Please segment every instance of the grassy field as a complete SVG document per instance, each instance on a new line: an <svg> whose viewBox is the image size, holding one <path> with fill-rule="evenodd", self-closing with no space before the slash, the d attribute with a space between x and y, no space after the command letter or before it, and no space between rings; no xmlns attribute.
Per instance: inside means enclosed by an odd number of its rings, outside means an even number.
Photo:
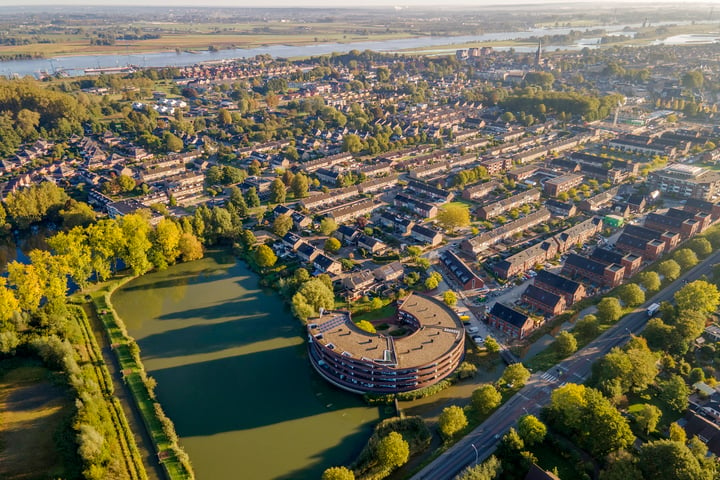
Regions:
<svg viewBox="0 0 720 480"><path fill-rule="evenodd" d="M10 479L59 478L66 475L62 457L56 444L54 433L63 427L63 420L71 411L71 401L61 388L52 384L47 378L48 372L44 367L28 365L17 367L7 372L0 381L0 478Z"/></svg>

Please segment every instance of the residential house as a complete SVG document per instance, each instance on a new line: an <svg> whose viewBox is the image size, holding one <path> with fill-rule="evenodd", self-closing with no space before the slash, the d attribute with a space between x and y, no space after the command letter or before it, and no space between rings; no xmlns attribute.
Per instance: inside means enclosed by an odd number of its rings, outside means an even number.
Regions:
<svg viewBox="0 0 720 480"><path fill-rule="evenodd" d="M621 254L613 251L598 247L591 253L590 258L594 260L598 261L607 265L616 264L623 265L625 268L625 277L630 278L640 270L642 263L642 256L632 253Z"/></svg>
<svg viewBox="0 0 720 480"><path fill-rule="evenodd" d="M521 297L523 302L540 311L550 316L554 316L558 315L564 311L566 307L566 302L563 296L545 290L534 285L528 285Z"/></svg>
<svg viewBox="0 0 720 480"><path fill-rule="evenodd" d="M443 239L443 235L439 232L430 228L426 227L422 225L417 224L412 227L411 232L411 237L421 243L428 244L432 247L439 245Z"/></svg>
<svg viewBox="0 0 720 480"><path fill-rule="evenodd" d="M535 323L533 319L527 315L516 310L501 303L497 302L493 306L487 316L488 324L506 334L514 338L521 339L526 337L535 327Z"/></svg>
<svg viewBox="0 0 720 480"><path fill-rule="evenodd" d="M583 284L546 270L540 270L534 280L534 285L547 291L564 297L567 305L569 306L583 299L586 295L586 291Z"/></svg>
<svg viewBox="0 0 720 480"><path fill-rule="evenodd" d="M361 233L357 238L357 246L373 254L381 251L387 248L387 245L375 238Z"/></svg>
<svg viewBox="0 0 720 480"><path fill-rule="evenodd" d="M462 290L471 290L484 287L484 283L466 263L450 250L445 250L440 254L439 259L445 267L452 275L457 283L461 286Z"/></svg>
<svg viewBox="0 0 720 480"><path fill-rule="evenodd" d="M403 276L404 272L404 267L402 263L398 261L395 261L388 264L378 267L372 271L375 278L379 281L383 282L387 282L394 281L399 279Z"/></svg>
<svg viewBox="0 0 720 480"><path fill-rule="evenodd" d="M621 284L625 271L625 267L618 264L612 264L608 265L576 254L569 254L563 266L561 273L566 276L578 276L607 287L613 288Z"/></svg>
<svg viewBox="0 0 720 480"><path fill-rule="evenodd" d="M341 263L322 253L316 255L313 261L313 267L317 270L326 273L334 275L339 275L342 271L342 265Z"/></svg>

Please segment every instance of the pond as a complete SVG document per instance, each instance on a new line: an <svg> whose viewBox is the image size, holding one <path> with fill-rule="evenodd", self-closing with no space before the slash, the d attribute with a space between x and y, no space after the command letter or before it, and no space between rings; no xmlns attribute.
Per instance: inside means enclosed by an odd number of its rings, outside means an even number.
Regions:
<svg viewBox="0 0 720 480"><path fill-rule="evenodd" d="M174 266L164 271L145 275L125 285L112 296L113 304L140 347L143 361L149 374L156 379L158 398L172 420L200 480L228 478L265 479L318 479L326 467L349 463L358 454L379 418L377 409L365 406L360 397L335 389L315 373L308 362L304 331L276 293L258 288L258 277L228 252L211 252L203 260Z"/></svg>

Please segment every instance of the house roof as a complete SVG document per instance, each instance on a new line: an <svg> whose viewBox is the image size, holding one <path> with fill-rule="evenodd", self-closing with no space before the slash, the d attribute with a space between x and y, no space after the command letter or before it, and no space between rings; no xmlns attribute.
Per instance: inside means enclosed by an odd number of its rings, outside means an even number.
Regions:
<svg viewBox="0 0 720 480"><path fill-rule="evenodd" d="M458 257L453 252L446 250L440 254L440 259L451 272L464 284L473 279L480 280L480 286L482 282L476 274Z"/></svg>
<svg viewBox="0 0 720 480"><path fill-rule="evenodd" d="M536 276L535 283L541 283L552 287L569 294L575 294L580 287L579 283L554 273L544 270L540 270Z"/></svg>
<svg viewBox="0 0 720 480"><path fill-rule="evenodd" d="M491 315L519 328L521 328L531 319L526 315L505 305L498 302L494 304L490 312Z"/></svg>
<svg viewBox="0 0 720 480"><path fill-rule="evenodd" d="M591 254L590 258L605 264L611 264L613 263L620 264L624 255L605 249L601 248L596 248Z"/></svg>
<svg viewBox="0 0 720 480"><path fill-rule="evenodd" d="M562 297L547 291L534 285L528 285L528 286L523 294L523 297L527 297L542 304L546 306L554 309L560 302Z"/></svg>
<svg viewBox="0 0 720 480"><path fill-rule="evenodd" d="M597 275L603 275L603 274L607 265L576 254L570 254L565 261L566 265L570 265L593 273Z"/></svg>

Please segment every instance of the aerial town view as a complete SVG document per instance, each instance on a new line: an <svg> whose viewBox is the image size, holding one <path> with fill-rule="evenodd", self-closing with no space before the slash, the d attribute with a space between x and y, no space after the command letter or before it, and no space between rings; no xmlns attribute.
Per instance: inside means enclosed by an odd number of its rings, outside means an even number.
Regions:
<svg viewBox="0 0 720 480"><path fill-rule="evenodd" d="M15 480L716 480L720 475L720 299L720 4L715 0L693 2L568 0L349 1L0 0L0 479Z"/></svg>

